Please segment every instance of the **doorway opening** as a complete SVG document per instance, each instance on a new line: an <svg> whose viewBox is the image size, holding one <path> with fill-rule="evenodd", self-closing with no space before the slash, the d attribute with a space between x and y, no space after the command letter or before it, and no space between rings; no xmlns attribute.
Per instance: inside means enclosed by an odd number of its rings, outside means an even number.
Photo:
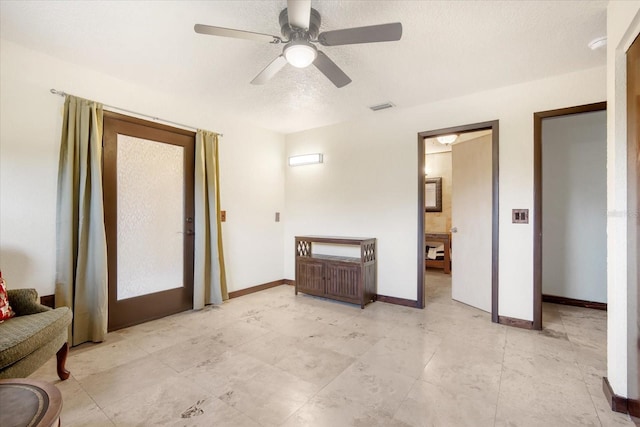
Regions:
<svg viewBox="0 0 640 427"><path fill-rule="evenodd" d="M480 123L421 132L418 135L418 276L417 285L418 307L425 308L425 267L442 268L444 273L459 274L453 278L462 285L452 287L452 297L462 302L490 312L492 321L498 323L498 244L499 228L498 217L499 195L498 179L499 175L499 136L498 121ZM425 170L427 151L433 151L431 147L439 147L432 140L443 135L458 135L451 151L460 153L455 156L460 167L451 167L451 172L461 184L461 188L465 187L465 182L474 182L480 176L485 184L482 191L477 194L472 190L462 198L456 197L451 205L451 197L442 198L442 185L451 194L451 181L434 175L442 174L442 170L434 171ZM447 210L451 213L456 210L452 205L458 206L457 211L464 213L466 204L474 205L478 204L486 206L486 222L481 228L463 222L471 216L447 215ZM479 228L487 232L486 262L477 262L480 258L476 256L466 268L464 260L456 263L455 259L461 260L470 259L465 255L474 241L478 241L479 237L474 234ZM485 269L486 283L486 292L463 285L469 281L463 277L475 268ZM465 163L472 164L478 155L485 157L484 166L465 167ZM486 139L485 149L480 148L480 141ZM459 221L464 233L456 226L455 221ZM433 166L437 167L439 160L435 160ZM476 196L481 199L472 200Z"/></svg>
<svg viewBox="0 0 640 427"><path fill-rule="evenodd" d="M543 301L576 305L594 308L606 308L606 102L535 113L534 118L534 297L533 328L540 331L543 327Z"/></svg>

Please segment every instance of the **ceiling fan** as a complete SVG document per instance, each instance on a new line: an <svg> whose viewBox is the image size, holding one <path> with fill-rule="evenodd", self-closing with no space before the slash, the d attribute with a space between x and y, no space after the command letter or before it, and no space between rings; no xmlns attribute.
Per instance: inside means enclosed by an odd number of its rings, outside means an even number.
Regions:
<svg viewBox="0 0 640 427"><path fill-rule="evenodd" d="M316 48L315 43L319 43L323 46L332 46L401 40L402 32L402 23L393 23L329 31L319 33L321 17L318 11L311 8L311 0L287 0L287 8L282 11L279 16L279 22L283 38L273 35L199 24L194 25L195 32L201 34L268 42L274 44L284 44L283 52L256 76L250 83L255 84L264 84L273 77L288 63L295 67L303 68L312 64L319 70L338 88L342 87L350 83L351 79L324 53Z"/></svg>

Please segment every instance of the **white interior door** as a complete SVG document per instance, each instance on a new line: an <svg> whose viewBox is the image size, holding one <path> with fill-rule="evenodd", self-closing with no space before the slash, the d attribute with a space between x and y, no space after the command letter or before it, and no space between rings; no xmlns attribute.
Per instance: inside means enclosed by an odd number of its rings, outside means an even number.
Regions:
<svg viewBox="0 0 640 427"><path fill-rule="evenodd" d="M461 302L491 313L492 269L492 137L489 135L453 145L452 152L452 298Z"/></svg>

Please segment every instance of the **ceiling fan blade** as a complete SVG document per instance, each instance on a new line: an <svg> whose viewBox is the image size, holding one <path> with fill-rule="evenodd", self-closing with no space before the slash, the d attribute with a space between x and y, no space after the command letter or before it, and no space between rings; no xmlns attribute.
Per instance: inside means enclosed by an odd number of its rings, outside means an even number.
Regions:
<svg viewBox="0 0 640 427"><path fill-rule="evenodd" d="M318 35L318 39L319 43L325 46L333 46L366 43L392 41L400 40L402 33L402 23L390 23L384 24L331 31L324 32Z"/></svg>
<svg viewBox="0 0 640 427"><path fill-rule="evenodd" d="M256 41L274 43L281 43L281 37L271 35L246 31L206 25L196 24L194 27L195 32L201 34L243 39Z"/></svg>
<svg viewBox="0 0 640 427"><path fill-rule="evenodd" d="M259 73L251 82L251 84L259 85L267 82L279 72L287 63L287 61L283 55L280 55Z"/></svg>
<svg viewBox="0 0 640 427"><path fill-rule="evenodd" d="M287 11L289 23L292 26L303 29L307 29L309 27L311 6L311 0L287 0Z"/></svg>
<svg viewBox="0 0 640 427"><path fill-rule="evenodd" d="M320 70L336 87L340 88L348 84L352 81L331 59L322 52L318 50L316 59L313 63L316 68Z"/></svg>

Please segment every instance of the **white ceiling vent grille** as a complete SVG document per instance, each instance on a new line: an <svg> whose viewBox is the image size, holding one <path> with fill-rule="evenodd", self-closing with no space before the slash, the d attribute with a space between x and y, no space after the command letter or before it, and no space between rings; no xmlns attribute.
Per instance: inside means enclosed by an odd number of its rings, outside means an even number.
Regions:
<svg viewBox="0 0 640 427"><path fill-rule="evenodd" d="M373 111L377 111L392 108L396 106L394 104L390 102L387 102L382 104L372 106L368 107Z"/></svg>

